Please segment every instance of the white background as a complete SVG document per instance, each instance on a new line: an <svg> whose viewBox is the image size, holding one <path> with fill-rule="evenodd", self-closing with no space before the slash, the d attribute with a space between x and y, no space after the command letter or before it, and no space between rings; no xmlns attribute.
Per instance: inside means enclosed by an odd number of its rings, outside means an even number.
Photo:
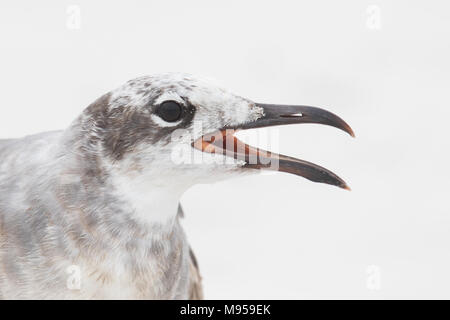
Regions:
<svg viewBox="0 0 450 320"><path fill-rule="evenodd" d="M449 123L450 119L450 6L448 1L273 1L157 1L2 1L0 5L0 138L17 137L42 131L65 128L88 104L104 93L137 76L169 71L181 71L215 78L225 87L256 102L302 104L322 106L340 115L353 127L357 137L353 139L337 129L314 125L301 125L278 128L280 152L326 166L344 178L354 190L349 192L286 174L259 175L193 187L183 197L187 233L200 263L207 298L450 298L450 212L448 200L450 189ZM76 16L76 8L80 9L80 20Z"/></svg>

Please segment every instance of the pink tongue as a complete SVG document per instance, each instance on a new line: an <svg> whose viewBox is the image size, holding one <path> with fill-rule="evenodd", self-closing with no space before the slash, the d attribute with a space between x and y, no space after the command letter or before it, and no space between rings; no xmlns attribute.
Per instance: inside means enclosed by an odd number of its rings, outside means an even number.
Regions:
<svg viewBox="0 0 450 320"><path fill-rule="evenodd" d="M214 134L206 135L194 142L193 146L197 149L209 153L217 153L236 158L240 160L249 161L253 164L257 164L260 157L269 158L273 157L277 158L278 154L273 154L265 150L253 147L246 144L233 136L234 130L227 132L223 130Z"/></svg>

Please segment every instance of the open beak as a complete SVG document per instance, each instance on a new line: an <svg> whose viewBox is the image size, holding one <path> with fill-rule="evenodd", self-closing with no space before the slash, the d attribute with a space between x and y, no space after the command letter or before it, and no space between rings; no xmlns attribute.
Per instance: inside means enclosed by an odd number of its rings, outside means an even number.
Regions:
<svg viewBox="0 0 450 320"><path fill-rule="evenodd" d="M301 176L312 181L334 185L345 189L350 190L345 181L332 172L318 165L306 161L283 155L274 153L247 145L236 138L233 134L238 130L291 124L308 123L317 123L332 126L342 130L354 137L353 131L347 123L339 117L332 113L323 109L309 106L282 105L264 104L255 104L264 110L264 116L255 121L236 126L227 126L214 133L205 135L192 143L193 147L204 152L213 153L217 153L237 159L245 161L245 168L276 170L278 171L290 173Z"/></svg>

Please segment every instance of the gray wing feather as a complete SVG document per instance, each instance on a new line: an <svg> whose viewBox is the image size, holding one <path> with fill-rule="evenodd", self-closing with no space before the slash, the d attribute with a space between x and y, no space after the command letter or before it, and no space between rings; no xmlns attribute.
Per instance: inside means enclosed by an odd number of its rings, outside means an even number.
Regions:
<svg viewBox="0 0 450 320"><path fill-rule="evenodd" d="M197 260L192 249L193 248L189 248L189 258L190 256L189 265L189 281L190 285L189 290L189 300L201 300L204 298L202 284L202 278L199 269ZM184 212L182 208L181 204L179 204L178 211L178 218L184 218Z"/></svg>
<svg viewBox="0 0 450 320"><path fill-rule="evenodd" d="M205 297L203 296L202 279L199 270L195 255L194 254L191 248L190 251L190 280L189 299L194 300L201 300Z"/></svg>

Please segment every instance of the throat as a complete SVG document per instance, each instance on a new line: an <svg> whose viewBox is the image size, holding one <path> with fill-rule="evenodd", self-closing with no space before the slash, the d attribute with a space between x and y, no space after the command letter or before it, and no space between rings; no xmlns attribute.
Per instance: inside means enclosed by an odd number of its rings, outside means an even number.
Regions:
<svg viewBox="0 0 450 320"><path fill-rule="evenodd" d="M116 176L114 179L116 197L121 199L130 210L134 219L135 219L141 224L153 227L159 226L167 231L173 228L174 222L177 216L180 197L183 193L184 189L175 187L162 181L152 180L141 177Z"/></svg>

